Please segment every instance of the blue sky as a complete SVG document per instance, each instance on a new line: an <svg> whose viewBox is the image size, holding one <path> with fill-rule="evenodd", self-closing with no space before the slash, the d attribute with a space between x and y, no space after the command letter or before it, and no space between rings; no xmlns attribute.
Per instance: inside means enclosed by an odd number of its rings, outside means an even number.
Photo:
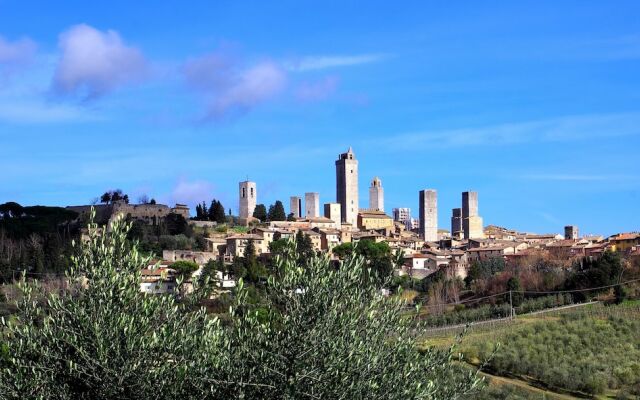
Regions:
<svg viewBox="0 0 640 400"><path fill-rule="evenodd" d="M0 0L0 193L0 201L55 205L84 204L109 188L120 188L135 198L144 192L166 203L221 199L226 206L237 210L237 182L247 177L258 182L259 201L267 204L309 191L320 192L321 202L335 201L334 159L351 145L360 161L360 206L366 208L369 182L377 174L383 181L386 208L410 206L416 216L419 189L438 189L440 226L448 229L451 208L459 206L462 190L477 190L484 222L534 232L560 232L565 224L577 224L583 233L607 234L640 229L640 168L637 155L640 145L640 5L635 1L576 1L462 2L452 5L441 2L293 2L192 1L167 3L118 1L100 2L69 1L60 3Z"/></svg>

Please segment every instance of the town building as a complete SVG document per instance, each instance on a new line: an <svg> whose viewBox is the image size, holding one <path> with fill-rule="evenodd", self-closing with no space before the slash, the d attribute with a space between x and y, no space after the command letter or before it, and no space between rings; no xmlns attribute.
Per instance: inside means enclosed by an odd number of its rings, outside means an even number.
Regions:
<svg viewBox="0 0 640 400"><path fill-rule="evenodd" d="M411 209L409 208L393 208L392 213L394 221L399 222L401 222L406 228L410 230L411 218Z"/></svg>
<svg viewBox="0 0 640 400"><path fill-rule="evenodd" d="M369 209L377 211L384 211L384 191L381 180L376 176L372 181L369 190Z"/></svg>
<svg viewBox="0 0 640 400"><path fill-rule="evenodd" d="M382 230L380 229L394 230L394 223L393 219L382 211L374 210L361 210L358 214L358 228L361 230Z"/></svg>
<svg viewBox="0 0 640 400"><path fill-rule="evenodd" d="M236 235L233 235L226 238L227 244L227 253L232 259L236 257L243 257L247 246L250 241L253 241L256 253L256 255L260 254L263 247L263 238L261 235L253 234L240 234Z"/></svg>
<svg viewBox="0 0 640 400"><path fill-rule="evenodd" d="M438 240L438 230L437 223L438 219L437 212L437 194L436 190L430 189L419 191L419 227L420 225L419 233L421 238L426 241L435 242Z"/></svg>
<svg viewBox="0 0 640 400"><path fill-rule="evenodd" d="M335 162L336 172L336 202L341 204L341 212L342 222L350 223L353 226L357 226L357 217L359 209L358 180L358 164L351 146L346 153L342 153Z"/></svg>

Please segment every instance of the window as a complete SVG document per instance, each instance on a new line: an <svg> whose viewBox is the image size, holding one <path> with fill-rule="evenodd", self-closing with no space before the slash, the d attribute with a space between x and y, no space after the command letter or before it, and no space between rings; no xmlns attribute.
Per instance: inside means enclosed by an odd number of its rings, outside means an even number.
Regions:
<svg viewBox="0 0 640 400"><path fill-rule="evenodd" d="M254 190L255 189L251 188L250 192L251 194L252 199L254 195Z"/></svg>
<svg viewBox="0 0 640 400"><path fill-rule="evenodd" d="M242 196L243 198L246 197L246 188L243 187L242 190Z"/></svg>

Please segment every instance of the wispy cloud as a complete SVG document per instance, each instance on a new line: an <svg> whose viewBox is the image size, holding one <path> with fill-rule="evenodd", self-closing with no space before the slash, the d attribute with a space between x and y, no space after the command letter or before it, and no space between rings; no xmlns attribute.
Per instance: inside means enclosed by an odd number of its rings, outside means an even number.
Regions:
<svg viewBox="0 0 640 400"><path fill-rule="evenodd" d="M89 99L97 98L117 88L130 83L138 82L145 77L147 70L147 63L140 50L125 44L118 32L111 30L103 32L83 23L72 27L60 35L59 44L61 55L53 79L52 88L56 93L65 95L74 94Z"/></svg>
<svg viewBox="0 0 640 400"><path fill-rule="evenodd" d="M205 56L188 60L183 67L183 73L188 85L203 95L208 103L205 119L218 119L228 115L245 112L264 102L277 96L285 87L287 80L287 76L284 70L277 64L271 61L262 61L249 66L242 65L241 61L223 53L213 53Z"/></svg>
<svg viewBox="0 0 640 400"><path fill-rule="evenodd" d="M44 103L39 101L27 102L20 101L16 102L6 102L0 103L0 122L4 122L16 124L43 124L72 122L93 121L101 119L99 116L85 109L65 105Z"/></svg>
<svg viewBox="0 0 640 400"><path fill-rule="evenodd" d="M520 122L504 124L439 131L430 131L392 135L387 136L383 141L387 143L393 143L396 149L400 146L406 149L413 149L417 147L444 148L476 146L503 146L534 142L555 142L589 140L634 135L640 134L640 113L636 112L626 113L583 115L577 115L541 120Z"/></svg>
<svg viewBox="0 0 640 400"><path fill-rule="evenodd" d="M384 54L363 54L359 55L348 55L326 56L308 56L286 62L285 65L288 70L295 71L305 71L316 70L339 67L351 66L376 62L380 61L388 56Z"/></svg>
<svg viewBox="0 0 640 400"><path fill-rule="evenodd" d="M18 64L22 64L31 60L31 58L35 55L36 49L36 44L30 38L22 38L12 42L1 36L0 37L0 67L5 66L9 66Z"/></svg>
<svg viewBox="0 0 640 400"><path fill-rule="evenodd" d="M306 82L301 83L296 89L295 94L298 99L304 101L316 101L323 100L327 98L336 91L339 81L338 77L334 76L328 76L316 81Z"/></svg>
<svg viewBox="0 0 640 400"><path fill-rule="evenodd" d="M609 181L613 182L628 181L636 181L640 179L639 176L620 174L613 174L609 175L605 174L575 173L532 173L528 174L522 174L517 178L528 180L550 181L571 182L588 182Z"/></svg>
<svg viewBox="0 0 640 400"><path fill-rule="evenodd" d="M209 182L201 180L194 181L190 181L182 177L176 184L171 193L170 197L171 203L177 203L186 204L193 206L203 201L207 201L212 198L214 189L212 184Z"/></svg>

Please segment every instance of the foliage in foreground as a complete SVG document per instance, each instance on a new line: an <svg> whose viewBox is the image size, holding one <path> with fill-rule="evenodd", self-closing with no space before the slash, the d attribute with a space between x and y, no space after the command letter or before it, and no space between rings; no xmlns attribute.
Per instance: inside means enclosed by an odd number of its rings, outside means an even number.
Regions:
<svg viewBox="0 0 640 400"><path fill-rule="evenodd" d="M195 299L145 295L139 292L140 270L148 261L127 246L126 235L128 226L120 219L102 236L98 236L95 224L90 225L90 241L83 245L68 274L68 279L77 289L48 296L47 308L32 301L39 288L31 283L21 283L24 294L15 320L3 322L5 343L0 360L0 392L5 399L145 399L204 398L290 399L311 398L334 399L454 399L477 388L479 384L475 372L461 373L452 362L453 349L446 351L429 349L421 353L417 351L410 324L401 314L402 304L383 297L360 256L347 257L340 268L332 268L327 258L314 256L303 266L298 264L293 242L277 261L277 277L271 277L266 285L266 304L252 305L247 302L247 289L240 283L227 325L195 308Z"/></svg>

